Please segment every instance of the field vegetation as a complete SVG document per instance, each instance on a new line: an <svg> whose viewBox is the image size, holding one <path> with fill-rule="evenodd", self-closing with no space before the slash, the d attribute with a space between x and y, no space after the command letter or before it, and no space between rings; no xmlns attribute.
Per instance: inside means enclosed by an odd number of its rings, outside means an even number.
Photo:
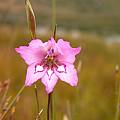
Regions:
<svg viewBox="0 0 120 120"><path fill-rule="evenodd" d="M81 66L78 74L79 78L79 85L75 88L70 86L63 82L59 81L54 91L54 106L55 116L56 120L62 120L63 116L67 115L70 120L113 120L115 116L116 106L116 98L115 85L116 81L115 72L115 66L120 64L120 56L119 52L120 44L107 44L103 37L91 35L83 33L79 39L76 39L69 35L63 36L64 39L70 41L73 47L81 46L82 48L81 54L77 55L76 67ZM30 36L25 31L27 30L13 28L9 29L6 27L0 31L0 80L1 84L4 80L10 79L10 86L8 91L7 98L11 96L11 101L22 86L23 86L25 78L27 66L17 53L16 53L14 48L20 45L27 45L30 40ZM27 119L31 120L34 119L37 113L36 99L35 98L34 87L26 87L18 102L15 106L15 112L13 118L17 120L22 120ZM39 80L37 83L39 96L40 108L43 109L43 113L41 115L41 120L45 120L46 116L46 111L47 95L45 91L43 86ZM39 38L45 41L50 37L49 33L48 36L42 36L38 35Z"/></svg>

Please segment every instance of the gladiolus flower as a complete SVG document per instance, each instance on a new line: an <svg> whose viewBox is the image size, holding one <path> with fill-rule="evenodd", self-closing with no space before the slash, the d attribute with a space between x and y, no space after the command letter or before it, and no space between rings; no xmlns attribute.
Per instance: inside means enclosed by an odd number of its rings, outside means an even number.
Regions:
<svg viewBox="0 0 120 120"><path fill-rule="evenodd" d="M29 44L29 46L20 46L20 47L15 49L17 53L19 53L28 65L27 73L25 83L26 86L30 86L38 80L41 80L42 82L45 86L48 94L52 92L58 80L59 79L71 85L72 86L76 86L78 81L77 72L73 64L75 60L75 55L76 55L80 52L81 48L73 48L71 47L69 42L64 41L63 39L59 39L57 43L55 41L52 37L48 42L43 43L42 41L38 39L32 40Z"/></svg>

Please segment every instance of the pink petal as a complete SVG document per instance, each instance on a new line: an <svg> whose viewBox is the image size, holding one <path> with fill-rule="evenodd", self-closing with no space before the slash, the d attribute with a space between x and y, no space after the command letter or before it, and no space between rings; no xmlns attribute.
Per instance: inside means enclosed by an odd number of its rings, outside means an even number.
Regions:
<svg viewBox="0 0 120 120"><path fill-rule="evenodd" d="M53 37L51 37L51 38L48 42L49 46L54 47L56 43Z"/></svg>
<svg viewBox="0 0 120 120"><path fill-rule="evenodd" d="M35 71L35 65L37 64L33 64L29 66L27 70L27 72L25 84L26 86L30 86L34 83L39 79L43 77L46 71L46 69L43 70L38 72Z"/></svg>
<svg viewBox="0 0 120 120"><path fill-rule="evenodd" d="M59 49L56 42L52 36L51 39L47 42L46 47L47 45L48 51L51 47L54 51L54 55L56 55L60 54L60 50L57 49Z"/></svg>
<svg viewBox="0 0 120 120"><path fill-rule="evenodd" d="M44 46L44 44L41 40L37 39L33 40L29 43L30 48L31 47L37 48L43 46Z"/></svg>
<svg viewBox="0 0 120 120"><path fill-rule="evenodd" d="M16 52L20 54L21 56L25 61L28 65L32 64L36 62L41 62L41 60L45 57L43 56L47 53L43 50L45 49L41 46L37 47L38 46L34 47L33 47L35 44L36 43L32 44L29 45L31 46L20 46L19 48L15 48ZM33 45L32 48L31 45L32 45Z"/></svg>
<svg viewBox="0 0 120 120"><path fill-rule="evenodd" d="M58 67L58 70L55 69L54 71L57 76L63 81L71 85L72 86L76 86L78 82L77 72L76 69L75 69L73 64L71 64L67 63L65 68L64 71L62 67L62 73L61 71L57 71L60 69Z"/></svg>
<svg viewBox="0 0 120 120"><path fill-rule="evenodd" d="M42 81L42 83L46 86L46 90L48 94L52 92L57 82L58 78L53 72L53 75L52 73L50 77L47 73L43 76Z"/></svg>
<svg viewBox="0 0 120 120"><path fill-rule="evenodd" d="M59 39L57 43L58 48L61 54L61 55L58 56L59 61L63 61L71 63L74 63L75 59L75 55L77 55L81 50L81 48L80 47L76 48L73 48L71 47L69 42L64 41L61 39Z"/></svg>

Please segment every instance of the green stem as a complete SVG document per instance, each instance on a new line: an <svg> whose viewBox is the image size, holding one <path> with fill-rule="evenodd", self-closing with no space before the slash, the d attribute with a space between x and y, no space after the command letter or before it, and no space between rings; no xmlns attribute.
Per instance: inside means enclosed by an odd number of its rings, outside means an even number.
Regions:
<svg viewBox="0 0 120 120"><path fill-rule="evenodd" d="M39 102L37 89L36 83L34 86L36 99L37 106L38 112L39 114L40 107L39 106Z"/></svg>
<svg viewBox="0 0 120 120"><path fill-rule="evenodd" d="M54 40L56 40L56 35L57 27L57 23L54 27L53 36Z"/></svg>
<svg viewBox="0 0 120 120"><path fill-rule="evenodd" d="M54 120L54 104L53 97L53 93L51 93L51 120Z"/></svg>
<svg viewBox="0 0 120 120"><path fill-rule="evenodd" d="M52 93L48 94L48 100L47 113L47 120L50 120L50 112L51 108L50 110L51 106L51 96L52 98L51 94L53 94Z"/></svg>
<svg viewBox="0 0 120 120"><path fill-rule="evenodd" d="M52 0L52 28L53 30L56 23L56 0Z"/></svg>
<svg viewBox="0 0 120 120"><path fill-rule="evenodd" d="M52 24L53 34L53 38L56 39L56 31L57 27L56 22L56 0L52 0ZM52 93L48 94L48 100L47 113L47 120L50 120L50 116L51 116L51 120L54 120L54 110L53 112L54 108L53 110L53 104Z"/></svg>
<svg viewBox="0 0 120 120"><path fill-rule="evenodd" d="M57 28L56 19L56 0L52 0L52 24L53 34L53 38L56 39L56 32ZM54 120L54 109L53 96L52 98L53 94L54 93L50 93L48 96L48 105L47 116L47 120L49 120L50 114L51 112L51 120Z"/></svg>
<svg viewBox="0 0 120 120"><path fill-rule="evenodd" d="M7 109L3 114L0 120L3 120L6 116L7 114L14 104L19 96L20 96L23 91L25 87L25 85L23 85L23 86L19 91L15 97L9 105Z"/></svg>
<svg viewBox="0 0 120 120"><path fill-rule="evenodd" d="M50 108L51 114L51 120L54 120L54 106L53 97L53 93L51 93L50 96L50 106L51 110ZM53 37L55 40L56 38L56 36L57 24L54 26Z"/></svg>
<svg viewBox="0 0 120 120"><path fill-rule="evenodd" d="M72 120L71 111L70 101L68 99L67 104L67 112L69 120Z"/></svg>

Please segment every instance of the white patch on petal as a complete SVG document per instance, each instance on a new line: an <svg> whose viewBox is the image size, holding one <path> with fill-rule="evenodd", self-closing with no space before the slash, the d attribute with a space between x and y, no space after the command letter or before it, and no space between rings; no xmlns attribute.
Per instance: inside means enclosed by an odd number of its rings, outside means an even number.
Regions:
<svg viewBox="0 0 120 120"><path fill-rule="evenodd" d="M35 73L38 72L42 72L44 70L43 66L37 65L35 69Z"/></svg>
<svg viewBox="0 0 120 120"><path fill-rule="evenodd" d="M66 69L64 65L60 65L62 66L58 66L57 71L61 73L62 72L66 72Z"/></svg>
<svg viewBox="0 0 120 120"><path fill-rule="evenodd" d="M50 81L51 77L53 74L54 73L53 70L49 69L48 68L47 74Z"/></svg>

